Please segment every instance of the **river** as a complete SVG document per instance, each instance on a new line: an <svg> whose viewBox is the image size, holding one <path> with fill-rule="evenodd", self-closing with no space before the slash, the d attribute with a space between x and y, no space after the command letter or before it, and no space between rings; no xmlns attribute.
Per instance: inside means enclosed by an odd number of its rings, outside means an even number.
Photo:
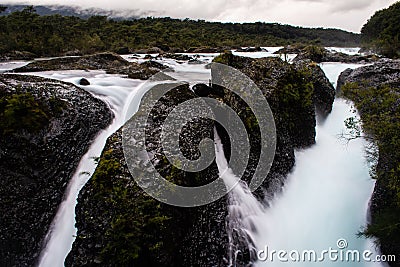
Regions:
<svg viewBox="0 0 400 267"><path fill-rule="evenodd" d="M339 98L335 101L332 113L323 121L318 121L316 145L296 152L296 166L289 176L283 189L271 202L257 202L243 183L239 183L237 188L230 193L230 210L239 210L244 219L234 224L244 229L252 238L257 250L278 250L293 251L314 250L318 253L329 248L338 249L337 240L345 241L348 246L342 250L348 249L362 251L368 249L375 252L372 240L357 238L357 234L367 223L368 204L374 187L374 182L369 175L369 166L365 151L366 141L360 138L347 143L338 136L345 131L344 121L347 117L357 115L353 111L351 104ZM88 78L92 84L83 88L107 103L116 116L113 123L99 134L92 144L88 152L83 156L76 172L69 184L63 201L53 222L47 237L48 241L41 254L39 267L62 266L65 258L71 249L76 233L74 215L76 200L80 190L97 167L92 157L99 157L107 138L123 124L126 112L134 113L138 107L126 106L133 102L138 105L142 96L148 88L143 88L143 81L126 79L116 75L108 75L101 71L61 71L39 73L40 76L71 82L77 85L81 77ZM208 82L210 71L204 68L205 64L211 61L215 54L201 55L202 64L178 63L174 60L166 59L158 62L168 65L175 70L170 75L178 79L183 79L193 84L199 82ZM290 266L312 266L316 264L326 266L384 266L378 263L332 261L327 259L321 263L303 262L289 263ZM347 67L355 68L360 65L336 63L324 63L320 65L332 83L336 82L338 75ZM288 262L261 258L255 266L280 266ZM220 171L226 169L223 155L217 152ZM273 51L250 54L254 57L271 56ZM230 173L225 181L235 181L234 174ZM232 209L232 204L238 205L237 209ZM128 55L124 58L134 61ZM232 212L229 218L234 219ZM234 266L234 258L230 263Z"/></svg>

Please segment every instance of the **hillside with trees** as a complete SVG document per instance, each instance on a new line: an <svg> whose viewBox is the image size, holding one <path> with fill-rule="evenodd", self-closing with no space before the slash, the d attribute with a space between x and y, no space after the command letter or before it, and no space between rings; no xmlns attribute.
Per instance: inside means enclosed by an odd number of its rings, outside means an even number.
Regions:
<svg viewBox="0 0 400 267"><path fill-rule="evenodd" d="M354 47L359 45L359 35L341 30L317 28L304 28L274 23L230 23L208 22L201 20L162 18L156 18L152 17L128 20L116 20L103 16L92 16L86 19L72 16L52 15L41 16L37 13L33 6L9 14L5 13L6 7L2 7L4 15L0 17L0 53L4 54L13 51L25 51L33 53L37 56L52 56L61 55L69 51L79 51L84 54L105 51L117 51L124 47L132 50L153 47L159 47L166 52L171 48L178 48L184 50L194 47L213 47L226 48L242 46L278 46L296 43L317 44L325 46L339 46Z"/></svg>
<svg viewBox="0 0 400 267"><path fill-rule="evenodd" d="M363 27L361 31L362 35L362 42L364 47L372 49L381 54L388 57L395 58L400 58L400 2L396 2L396 3L389 7L389 8L378 11L373 15Z"/></svg>

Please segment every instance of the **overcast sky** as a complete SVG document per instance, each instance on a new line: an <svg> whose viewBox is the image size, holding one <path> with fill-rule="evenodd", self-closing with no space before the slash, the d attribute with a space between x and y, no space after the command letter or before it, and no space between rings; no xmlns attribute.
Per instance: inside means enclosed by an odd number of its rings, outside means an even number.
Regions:
<svg viewBox="0 0 400 267"><path fill-rule="evenodd" d="M355 32L359 32L362 26L374 12L380 9L385 8L396 2L396 0L111 0L71 0L67 1L59 0L30 0L24 1L16 0L0 1L0 3L28 3L33 5L38 4L54 4L71 5L83 7L96 7L105 9L122 10L133 10L155 16L167 16L177 18L185 18L202 19L214 21L235 22L253 22L257 21L272 22L276 22L295 25L316 27L318 26L339 28Z"/></svg>

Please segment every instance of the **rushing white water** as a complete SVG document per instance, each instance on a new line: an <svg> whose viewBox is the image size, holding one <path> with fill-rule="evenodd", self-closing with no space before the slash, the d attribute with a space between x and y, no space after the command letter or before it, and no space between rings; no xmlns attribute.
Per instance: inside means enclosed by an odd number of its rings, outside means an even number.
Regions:
<svg viewBox="0 0 400 267"><path fill-rule="evenodd" d="M276 198L268 209L255 199L245 183L241 182L231 191L229 199L229 222L231 228L239 228L248 235L249 241L260 249L267 245L272 249L314 249L334 247L337 239L346 237L350 246L362 249L372 246L371 241L354 237L366 221L367 205L374 183L369 177L364 154L364 141L360 140L353 141L347 146L337 140L337 136L343 128L346 116L355 115L348 113L350 106L342 100L337 100L332 113L325 122L317 127L318 136L316 145L308 150L296 152L296 168L289 178L282 194ZM141 85L142 81L125 79L117 75L109 75L101 71L60 71L39 73L40 76L71 82L77 85L81 77L86 77L92 85L81 87L108 103L116 116L112 124L97 137L81 160L76 172L68 185L68 189L47 236L48 242L40 257L40 266L63 266L64 261L71 248L76 232L74 211L78 194L80 190L90 177L96 167L93 157L98 157L104 147L107 137L113 133L123 124L126 113L133 114L137 109L141 98L148 88ZM204 64L179 63L174 60L166 59L156 61L168 65L176 71L169 73L172 77L192 83L207 82L210 76L210 70L205 68L205 64L211 61L215 54L205 54L198 57ZM222 177L227 184L236 183L238 179L229 168L224 156L221 143L216 138L216 160ZM333 83L341 71L348 67L355 68L356 64L324 63L320 65ZM245 56L253 55L253 57L276 56L270 51L257 54L245 53ZM335 266L380 266L376 265L338 264ZM232 251L231 265L234 265L234 258L236 251ZM131 61L140 61L143 59L134 59L124 56ZM264 265L263 261L257 264ZM287 246L280 247L282 243ZM309 267L309 263L303 265Z"/></svg>
<svg viewBox="0 0 400 267"><path fill-rule="evenodd" d="M240 227L251 239L259 251L264 250L255 266L366 266L370 267L385 266L385 264L371 261L367 262L362 259L363 251L370 250L373 254L368 256L373 260L380 253L375 250L372 240L357 237L357 233L366 225L369 202L375 183L369 176L369 165L365 153L366 141L362 139L354 140L348 143L339 137L346 132L344 120L351 116L357 116L349 103L342 99L336 99L332 112L327 119L317 125L317 132L316 145L304 150L296 152L296 165L293 171L288 177L282 192L267 207L260 205L248 189L246 184L240 183L230 192L229 215L228 219L234 223L233 227ZM237 182L237 178L228 167L224 157L219 139L216 138L216 161L222 178L228 184ZM331 81L336 80L340 72L349 67L354 68L358 65L335 63L322 66ZM292 261L288 253L299 253L301 259L303 251L315 250L316 262L307 260L296 262ZM331 260L327 253L322 259L321 252L331 249L343 254L343 260ZM346 254L350 250L357 250L360 254L360 261L356 260ZM285 251L284 261L279 260L277 254L271 256L271 251ZM341 250L336 244L340 239L348 245ZM235 251L231 252L230 264L234 266ZM228 234L231 229L228 225ZM297 254L292 254L295 259Z"/></svg>
<svg viewBox="0 0 400 267"><path fill-rule="evenodd" d="M101 71L93 71L89 72L81 71L60 71L58 72L51 72L35 73L38 75L74 83L78 85L80 78L84 77L90 80L91 85L82 87L104 101L109 105L115 116L115 118L110 126L99 133L87 152L82 158L75 173L70 181L62 203L61 204L54 219L46 238L48 239L47 243L40 256L39 266L44 267L55 267L64 265L64 261L71 248L76 235L75 220L75 208L79 192L96 168L95 157L99 157L109 136L122 126L125 112L128 107L125 106L130 95L140 94L144 93L140 86L143 82L138 80L124 79L116 75L108 75Z"/></svg>
<svg viewBox="0 0 400 267"><path fill-rule="evenodd" d="M258 220L259 234L256 238L256 243L259 249L264 249L267 245L269 250L284 250L288 252L296 250L301 253L305 250L315 250L319 258L321 252L330 248L338 249L336 242L340 239L346 239L349 249L359 250L361 254L365 249L373 249L372 241L364 238L358 238L356 234L366 225L368 205L374 186L374 182L369 175L369 169L365 154L365 147L366 143L363 139L354 140L348 143L340 140L339 135L345 130L343 121L348 117L354 116L350 105L341 99L336 99L332 112L323 124L317 125L317 139L316 145L303 151L296 151L296 165L293 172L289 175L282 194L273 201L270 206ZM316 265L331 266L381 266L377 263L369 265L365 262L333 262L328 257L322 262L312 263L308 261L294 263L290 261L290 266L312 266ZM277 260L275 255L275 261L259 262L258 266L280 266L288 263Z"/></svg>
<svg viewBox="0 0 400 267"><path fill-rule="evenodd" d="M3 62L0 62L0 73L1 73L17 68L27 65L30 62L28 61L7 61Z"/></svg>
<svg viewBox="0 0 400 267"><path fill-rule="evenodd" d="M232 188L231 192L229 192L228 201L229 201L228 206L227 231L229 240L228 248L229 250L228 254L229 258L228 260L229 266L234 266L237 254L240 253L239 249L235 246L233 238L233 231L239 232L242 237L244 242L247 243L249 251L256 250L254 246L255 222L264 211L264 209L262 205L252 194L246 183L238 178L229 167L223 151L223 146L216 130L214 130L214 136L216 160L220 177L222 178L227 188Z"/></svg>

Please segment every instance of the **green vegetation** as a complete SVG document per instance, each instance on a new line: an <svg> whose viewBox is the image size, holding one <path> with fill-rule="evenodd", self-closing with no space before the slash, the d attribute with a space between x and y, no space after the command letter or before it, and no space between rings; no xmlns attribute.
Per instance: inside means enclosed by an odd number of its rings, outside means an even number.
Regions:
<svg viewBox="0 0 400 267"><path fill-rule="evenodd" d="M279 124L285 125L292 136L299 137L294 141L297 146L302 146L302 141L305 137L310 136L309 129L303 125L314 122L314 115L312 112L314 108L313 98L314 94L314 88L310 78L311 74L309 70L306 69L302 70L298 70L291 66L282 78L278 82L277 99L276 103L277 107L272 106L273 111L275 110L280 115L276 116L276 123Z"/></svg>
<svg viewBox="0 0 400 267"><path fill-rule="evenodd" d="M378 238L382 244L394 244L393 247L397 247L400 242L400 109L399 105L400 97L400 89L386 86L382 86L378 88L370 88L354 83L348 83L342 88L344 96L354 101L355 105L361 114L362 126L365 132L375 140L379 150L379 162L374 176L379 180L377 182L383 190L378 197L385 204L373 213L372 222L364 232L366 236Z"/></svg>
<svg viewBox="0 0 400 267"><path fill-rule="evenodd" d="M0 96L0 133L2 135L15 133L23 130L29 133L33 133L37 132L45 127L53 116L57 116L62 112L64 105L63 101L58 101L53 97L47 101L43 99L36 100L31 93L18 93L10 95L4 95Z"/></svg>
<svg viewBox="0 0 400 267"><path fill-rule="evenodd" d="M305 53L307 54L307 58L315 62L321 62L326 53L326 51L323 47L315 45L309 45L304 48Z"/></svg>
<svg viewBox="0 0 400 267"><path fill-rule="evenodd" d="M207 22L203 20L196 21L187 19L183 20L167 18L143 18L135 20L115 21L103 16L93 16L86 20L76 17L56 15L44 16L39 16L31 6L21 11L17 11L5 16L0 16L0 53L6 53L12 51L28 51L40 56L59 55L68 51L80 50L83 54L109 50L116 51L123 47L127 47L131 49L145 48L157 46L165 50L169 47L185 49L192 47L226 47L249 46L269 46L284 45L296 43L316 43L327 46L359 46L359 35L335 29L324 29L320 28L310 29L278 24L258 23L229 23Z"/></svg>
<svg viewBox="0 0 400 267"><path fill-rule="evenodd" d="M165 210L158 201L149 196L139 188L135 182L128 182L123 172L123 167L118 160L118 156L113 149L107 149L103 154L90 183L92 183L96 192L95 197L99 203L106 201L108 208L105 212L110 213L110 227L108 227L104 237L106 246L102 248L100 255L102 262L108 266L131 266L137 263L139 259L148 253L159 254L161 250L168 251L170 247L165 247L165 236L171 234L165 231L166 226L170 219L166 214Z"/></svg>
<svg viewBox="0 0 400 267"><path fill-rule="evenodd" d="M387 8L379 11L375 13L363 27L361 31L362 35L362 42L365 47L374 49L375 50L383 55L393 58L400 58L400 1Z"/></svg>

